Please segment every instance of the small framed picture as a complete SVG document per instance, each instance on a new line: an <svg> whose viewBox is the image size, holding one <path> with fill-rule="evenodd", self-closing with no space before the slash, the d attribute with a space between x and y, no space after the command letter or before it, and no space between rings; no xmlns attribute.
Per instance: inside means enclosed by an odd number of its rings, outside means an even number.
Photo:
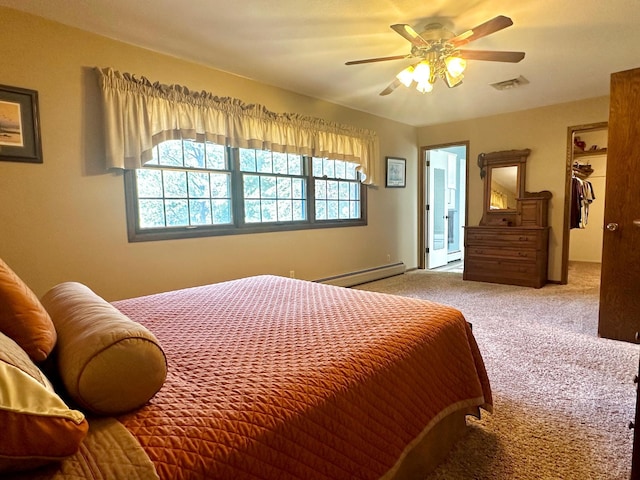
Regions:
<svg viewBox="0 0 640 480"><path fill-rule="evenodd" d="M0 161L11 161L16 162L39 163L43 162L42 156L38 107L38 95L36 91L2 85L0 85Z"/></svg>
<svg viewBox="0 0 640 480"><path fill-rule="evenodd" d="M406 185L406 159L394 157L386 157L386 187L391 188L404 188Z"/></svg>

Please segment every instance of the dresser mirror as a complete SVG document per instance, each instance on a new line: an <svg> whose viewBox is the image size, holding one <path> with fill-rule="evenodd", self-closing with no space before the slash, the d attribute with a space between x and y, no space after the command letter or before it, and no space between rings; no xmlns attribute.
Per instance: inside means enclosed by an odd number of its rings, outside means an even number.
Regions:
<svg viewBox="0 0 640 480"><path fill-rule="evenodd" d="M519 170L518 166L495 166L489 169L489 175L488 180L491 186L491 194L489 200L489 209L493 211L498 210L516 210L516 198L518 198L518 178Z"/></svg>
<svg viewBox="0 0 640 480"><path fill-rule="evenodd" d="M481 175L484 179L484 188L483 215L480 225L515 225L517 212L517 199L525 196L525 186L526 164L530 150L511 150L479 154L478 163L481 170Z"/></svg>

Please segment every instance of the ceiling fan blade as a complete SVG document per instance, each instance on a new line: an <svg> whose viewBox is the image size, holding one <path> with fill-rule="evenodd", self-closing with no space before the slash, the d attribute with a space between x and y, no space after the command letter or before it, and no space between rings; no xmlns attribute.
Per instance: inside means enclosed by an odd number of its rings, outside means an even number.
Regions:
<svg viewBox="0 0 640 480"><path fill-rule="evenodd" d="M369 63L386 61L393 60L405 59L410 57L410 55L398 55L396 56L382 57L366 59L351 61L346 62L345 65L351 65Z"/></svg>
<svg viewBox="0 0 640 480"><path fill-rule="evenodd" d="M517 63L520 62L525 56L525 52L505 51L468 50L460 50L462 57L466 60L476 60L491 61Z"/></svg>
<svg viewBox="0 0 640 480"><path fill-rule="evenodd" d="M513 25L513 21L508 17L500 15L457 36L449 40L455 47L459 47L470 42L486 36Z"/></svg>
<svg viewBox="0 0 640 480"><path fill-rule="evenodd" d="M388 95L394 91L401 83L396 77L393 82L386 87L379 95L384 96Z"/></svg>
<svg viewBox="0 0 640 480"><path fill-rule="evenodd" d="M391 28L417 47L423 47L428 46L428 42L417 33L413 28L406 24L395 24L390 26Z"/></svg>

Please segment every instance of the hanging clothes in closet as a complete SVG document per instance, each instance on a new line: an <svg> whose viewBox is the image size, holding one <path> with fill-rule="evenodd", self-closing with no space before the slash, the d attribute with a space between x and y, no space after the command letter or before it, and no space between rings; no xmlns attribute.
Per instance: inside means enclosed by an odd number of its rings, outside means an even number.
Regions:
<svg viewBox="0 0 640 480"><path fill-rule="evenodd" d="M589 207L596 197L592 183L585 178L579 178L585 175L585 168L579 168L584 166L575 164L573 171L571 189L570 220L570 228L585 228L588 223ZM591 170L589 164L587 167Z"/></svg>

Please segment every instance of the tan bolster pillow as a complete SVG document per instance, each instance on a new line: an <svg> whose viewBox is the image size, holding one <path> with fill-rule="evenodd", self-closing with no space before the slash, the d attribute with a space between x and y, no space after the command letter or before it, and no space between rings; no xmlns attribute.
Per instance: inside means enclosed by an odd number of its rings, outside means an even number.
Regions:
<svg viewBox="0 0 640 480"><path fill-rule="evenodd" d="M131 320L83 284L72 282L66 282L56 286L46 293L41 301L53 320L58 336L57 350L59 374L70 396L83 408L100 415L113 415L127 412L143 406L155 395L164 383L167 372L167 362L163 351L156 337L142 325Z"/></svg>

